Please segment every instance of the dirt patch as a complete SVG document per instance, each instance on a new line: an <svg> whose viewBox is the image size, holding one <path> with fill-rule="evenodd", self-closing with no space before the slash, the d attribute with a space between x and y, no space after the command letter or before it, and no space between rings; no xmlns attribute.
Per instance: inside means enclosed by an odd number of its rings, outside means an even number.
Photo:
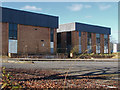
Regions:
<svg viewBox="0 0 120 90"><path fill-rule="evenodd" d="M10 81L14 81L16 83L20 83L18 84L22 86L22 88L44 88L42 89L49 88L97 88L101 89L116 88L117 90L118 86L118 81L116 80L105 80L106 76L94 76L96 75L92 76L81 76L77 78L75 78L72 76L67 76L65 80L65 75L61 75L60 73L54 71L48 70L43 70L33 69L35 70L29 69L30 70L26 69L17 69L11 68L7 68L6 67L5 72L11 74L9 75L14 77L10 79L12 80ZM3 77L2 82L4 82L4 78Z"/></svg>

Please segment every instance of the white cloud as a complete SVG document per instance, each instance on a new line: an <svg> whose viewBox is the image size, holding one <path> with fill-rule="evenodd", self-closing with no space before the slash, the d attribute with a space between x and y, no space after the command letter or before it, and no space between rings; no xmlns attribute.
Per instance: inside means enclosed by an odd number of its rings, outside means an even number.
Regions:
<svg viewBox="0 0 120 90"><path fill-rule="evenodd" d="M27 5L21 8L22 9L28 10L41 11L42 9L43 8L39 8L35 6L31 6Z"/></svg>
<svg viewBox="0 0 120 90"><path fill-rule="evenodd" d="M99 9L102 10L106 10L110 8L112 6L110 5L99 5Z"/></svg>
<svg viewBox="0 0 120 90"><path fill-rule="evenodd" d="M83 9L84 8L91 8L93 6L89 5L77 4L73 4L73 5L66 7L72 11L79 11Z"/></svg>
<svg viewBox="0 0 120 90"><path fill-rule="evenodd" d="M72 11L78 11L82 9L83 7L83 5L81 4L74 4L71 6L66 7Z"/></svg>
<svg viewBox="0 0 120 90"><path fill-rule="evenodd" d="M83 7L87 8L91 8L93 6L89 5L86 5Z"/></svg>

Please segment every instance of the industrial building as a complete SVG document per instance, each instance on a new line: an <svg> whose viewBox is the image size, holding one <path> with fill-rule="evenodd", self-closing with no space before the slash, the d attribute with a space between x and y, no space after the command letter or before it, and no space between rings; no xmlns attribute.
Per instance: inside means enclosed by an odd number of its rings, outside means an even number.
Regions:
<svg viewBox="0 0 120 90"><path fill-rule="evenodd" d="M30 12L19 10L2 7L0 7L0 15L2 15L2 19L0 19L1 20L0 23L2 26L2 54L4 55L8 55L8 53L19 54L25 54L23 53L32 54L52 54L56 53L57 41L57 35L56 30L58 27L58 17L56 16L54 16L42 14Z"/></svg>
<svg viewBox="0 0 120 90"><path fill-rule="evenodd" d="M86 24L82 23L74 22L75 23L71 23L63 24L59 25L59 29L57 29L57 48L59 48L59 50L69 53L73 50L77 50L74 52L81 53L110 53L110 41L109 36L111 33L111 29L106 27L99 26Z"/></svg>

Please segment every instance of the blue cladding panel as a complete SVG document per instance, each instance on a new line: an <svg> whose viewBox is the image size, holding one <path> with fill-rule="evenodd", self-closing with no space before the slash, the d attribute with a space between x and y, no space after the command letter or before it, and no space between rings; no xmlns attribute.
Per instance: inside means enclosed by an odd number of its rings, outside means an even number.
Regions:
<svg viewBox="0 0 120 90"><path fill-rule="evenodd" d="M54 28L58 28L58 17L54 16L47 15L43 14L34 13L25 11L18 10L6 8L2 8L2 22L6 22L20 24L29 25L38 26L45 27Z"/></svg>
<svg viewBox="0 0 120 90"><path fill-rule="evenodd" d="M104 34L111 34L111 29L109 28L99 26L91 25L81 23L77 23L77 21L75 25L76 25L76 30L87 32L95 33Z"/></svg>

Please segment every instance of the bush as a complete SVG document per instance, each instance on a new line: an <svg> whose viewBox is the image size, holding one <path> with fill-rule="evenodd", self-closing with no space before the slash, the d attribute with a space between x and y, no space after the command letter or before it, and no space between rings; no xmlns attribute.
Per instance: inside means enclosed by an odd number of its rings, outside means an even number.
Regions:
<svg viewBox="0 0 120 90"><path fill-rule="evenodd" d="M98 58L111 58L115 55L113 54L96 54L90 53L92 54L84 54L78 55L78 58L85 59Z"/></svg>

